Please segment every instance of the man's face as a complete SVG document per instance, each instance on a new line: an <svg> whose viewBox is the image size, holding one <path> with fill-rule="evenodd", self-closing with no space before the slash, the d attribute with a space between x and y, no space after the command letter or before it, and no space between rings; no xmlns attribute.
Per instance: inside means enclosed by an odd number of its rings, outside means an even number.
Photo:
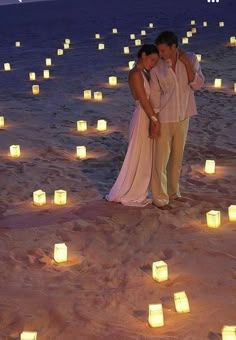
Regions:
<svg viewBox="0 0 236 340"><path fill-rule="evenodd" d="M162 43L157 46L159 52L159 56L165 60L170 59L175 55L176 51L176 45L174 44L170 46L166 45L168 44Z"/></svg>

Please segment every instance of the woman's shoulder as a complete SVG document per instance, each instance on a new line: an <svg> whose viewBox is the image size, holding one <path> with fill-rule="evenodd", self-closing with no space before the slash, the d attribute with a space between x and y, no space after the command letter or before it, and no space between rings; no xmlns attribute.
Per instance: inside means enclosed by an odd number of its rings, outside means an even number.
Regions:
<svg viewBox="0 0 236 340"><path fill-rule="evenodd" d="M136 79L140 79L141 76L142 78L141 70L139 68L135 67L131 70L130 70L129 74L129 78L130 80L133 79L133 80Z"/></svg>

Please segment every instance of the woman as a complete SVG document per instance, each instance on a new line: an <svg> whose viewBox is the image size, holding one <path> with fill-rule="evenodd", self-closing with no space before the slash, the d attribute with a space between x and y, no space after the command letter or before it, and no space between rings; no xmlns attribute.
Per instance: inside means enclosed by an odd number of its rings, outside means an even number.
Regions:
<svg viewBox="0 0 236 340"><path fill-rule="evenodd" d="M156 63L158 59L158 52L154 44L145 44L137 53L138 60L133 69L130 71L128 80L130 89L136 103L136 108L133 114L129 129L129 143L127 152L120 172L117 179L110 192L105 198L109 201L119 202L124 205L131 206L144 207L152 201L147 198L148 194L148 189L151 177L152 161L152 140L157 132L159 127L159 123L151 106L149 100L150 91L149 80L149 71Z"/></svg>

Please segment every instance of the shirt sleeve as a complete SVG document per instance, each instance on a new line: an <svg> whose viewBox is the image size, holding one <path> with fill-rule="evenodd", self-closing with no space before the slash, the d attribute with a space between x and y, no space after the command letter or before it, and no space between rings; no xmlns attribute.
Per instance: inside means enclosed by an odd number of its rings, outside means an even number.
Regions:
<svg viewBox="0 0 236 340"><path fill-rule="evenodd" d="M160 111L160 98L161 90L157 74L157 72L154 67L151 71L150 73L151 77L150 82L150 102L152 106L155 113L159 113Z"/></svg>
<svg viewBox="0 0 236 340"><path fill-rule="evenodd" d="M193 68L193 70L195 74L194 80L189 84L192 89L193 90L195 91L200 89L204 84L205 78L201 70L201 67L199 62L195 54L194 53L191 57L191 61Z"/></svg>

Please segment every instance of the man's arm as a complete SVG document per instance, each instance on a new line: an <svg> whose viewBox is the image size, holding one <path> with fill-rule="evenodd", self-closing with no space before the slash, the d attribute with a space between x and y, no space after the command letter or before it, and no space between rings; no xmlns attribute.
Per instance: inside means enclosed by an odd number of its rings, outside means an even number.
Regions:
<svg viewBox="0 0 236 340"><path fill-rule="evenodd" d="M152 106L155 113L156 114L158 114L160 111L160 98L161 90L159 82L157 75L157 73L154 66L150 73L151 77L150 84L150 102Z"/></svg>
<svg viewBox="0 0 236 340"><path fill-rule="evenodd" d="M204 84L205 79L202 73L200 65L195 54L188 54L180 50L179 53L179 59L184 63L188 77L189 84L192 89L195 90L199 90Z"/></svg>

